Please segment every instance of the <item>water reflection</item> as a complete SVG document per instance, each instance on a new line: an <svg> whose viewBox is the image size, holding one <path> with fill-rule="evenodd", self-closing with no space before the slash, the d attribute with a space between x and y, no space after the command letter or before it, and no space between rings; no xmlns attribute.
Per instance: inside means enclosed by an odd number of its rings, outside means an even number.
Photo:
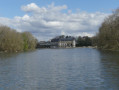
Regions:
<svg viewBox="0 0 119 90"><path fill-rule="evenodd" d="M88 48L76 48L74 49L43 49L29 52L13 54L0 55L0 90L118 90L119 88L118 83L119 85L119 56L119 52L102 51L94 49Z"/></svg>
<svg viewBox="0 0 119 90"><path fill-rule="evenodd" d="M118 73L119 69L119 52L113 51L100 51L101 57L101 68L102 72L101 70L102 76L102 77L105 81L104 80L104 85L110 89L111 90L118 90L119 88L119 71Z"/></svg>

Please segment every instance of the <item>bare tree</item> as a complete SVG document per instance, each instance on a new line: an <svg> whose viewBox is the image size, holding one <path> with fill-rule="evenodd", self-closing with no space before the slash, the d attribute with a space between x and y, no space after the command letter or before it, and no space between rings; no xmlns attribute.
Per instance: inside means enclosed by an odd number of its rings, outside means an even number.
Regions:
<svg viewBox="0 0 119 90"><path fill-rule="evenodd" d="M115 10L112 14L113 15L108 16L104 21L99 29L99 33L96 35L98 43L97 44L98 47L104 49L111 49L116 50L114 49L119 49L119 9Z"/></svg>
<svg viewBox="0 0 119 90"><path fill-rule="evenodd" d="M28 48L26 48L26 50L33 49L36 47L36 43L37 43L35 38L33 37L31 33L27 32L22 33L16 32L17 31L6 26L0 26L0 51L10 52L14 52L21 51L25 50L25 44L26 46L27 44Z"/></svg>

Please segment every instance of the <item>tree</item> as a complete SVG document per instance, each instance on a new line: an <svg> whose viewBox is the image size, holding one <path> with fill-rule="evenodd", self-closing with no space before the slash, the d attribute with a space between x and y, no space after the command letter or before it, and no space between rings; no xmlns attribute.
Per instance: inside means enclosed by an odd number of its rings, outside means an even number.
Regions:
<svg viewBox="0 0 119 90"><path fill-rule="evenodd" d="M23 51L24 50L35 49L37 43L37 39L36 41L35 37L33 37L31 33L27 32L22 32L24 33L15 32L17 31L6 26L0 26L0 51L11 52Z"/></svg>
<svg viewBox="0 0 119 90"><path fill-rule="evenodd" d="M22 35L24 42L24 50L33 49L36 47L37 41L32 35L31 33L27 32L23 32Z"/></svg>
<svg viewBox="0 0 119 90"><path fill-rule="evenodd" d="M21 34L12 29L6 26L1 26L0 29L0 50L3 51L9 52L22 51L23 49L23 45L22 36L20 35Z"/></svg>
<svg viewBox="0 0 119 90"><path fill-rule="evenodd" d="M92 39L90 37L86 36L83 37L79 36L77 40L77 46L92 46Z"/></svg>
<svg viewBox="0 0 119 90"><path fill-rule="evenodd" d="M119 9L115 10L112 14L113 15L108 16L104 21L99 29L99 32L96 36L98 43L97 41L97 45L99 48L106 49L113 49L114 50L119 49Z"/></svg>

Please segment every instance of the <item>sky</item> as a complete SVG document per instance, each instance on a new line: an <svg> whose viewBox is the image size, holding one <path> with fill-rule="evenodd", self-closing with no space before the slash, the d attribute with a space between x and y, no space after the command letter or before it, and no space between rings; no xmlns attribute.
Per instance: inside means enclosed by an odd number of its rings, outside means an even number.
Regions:
<svg viewBox="0 0 119 90"><path fill-rule="evenodd" d="M97 33L100 26L104 19L111 14L111 12L119 7L119 0L0 0L0 24L2 25L6 25L17 30L18 32L22 32L27 31L32 33L39 41L42 40L48 40L56 36L61 35L81 36L93 36Z"/></svg>

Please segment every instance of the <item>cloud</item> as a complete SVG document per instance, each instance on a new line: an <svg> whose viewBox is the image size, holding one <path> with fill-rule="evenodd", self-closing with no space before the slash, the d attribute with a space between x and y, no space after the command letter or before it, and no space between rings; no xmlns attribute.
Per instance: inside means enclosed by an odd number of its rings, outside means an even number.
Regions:
<svg viewBox="0 0 119 90"><path fill-rule="evenodd" d="M52 4L45 7L40 7L34 3L33 3L26 5L21 7L21 8L26 14L21 17L20 16L16 16L12 19L8 18L0 17L0 23L6 25L7 25L16 29L20 32L27 31L31 32L32 34L40 40L47 40L52 38L58 35L64 34L65 35L70 35L79 36L79 35L83 36L88 35L88 36L92 36L97 32L99 27L103 21L105 17L109 15L109 14L99 12L91 13L79 11L74 13L70 10L68 8L66 5L60 6L55 6L53 2Z"/></svg>
<svg viewBox="0 0 119 90"><path fill-rule="evenodd" d="M37 12L41 9L34 3L32 3L25 6L22 6L21 9L26 12Z"/></svg>

